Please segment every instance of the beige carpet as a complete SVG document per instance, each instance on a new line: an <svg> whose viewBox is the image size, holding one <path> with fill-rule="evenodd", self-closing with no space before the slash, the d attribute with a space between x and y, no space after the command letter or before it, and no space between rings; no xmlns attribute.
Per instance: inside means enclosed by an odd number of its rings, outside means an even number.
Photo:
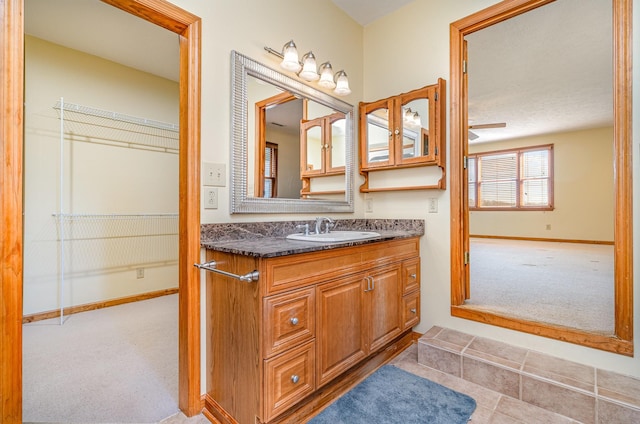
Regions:
<svg viewBox="0 0 640 424"><path fill-rule="evenodd" d="M614 330L614 277L613 246L607 245L472 238L470 250L471 296L466 304L506 315L590 331L612 334Z"/></svg>
<svg viewBox="0 0 640 424"><path fill-rule="evenodd" d="M45 423L155 423L178 413L178 301L177 294L108 308L71 315L67 317L64 325L59 325L59 319L43 321L23 325L23 421Z"/></svg>

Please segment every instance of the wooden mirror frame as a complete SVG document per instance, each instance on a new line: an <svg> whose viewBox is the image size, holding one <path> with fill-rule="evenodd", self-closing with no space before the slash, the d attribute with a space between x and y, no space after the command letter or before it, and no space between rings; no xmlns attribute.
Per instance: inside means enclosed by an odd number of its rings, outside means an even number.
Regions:
<svg viewBox="0 0 640 424"><path fill-rule="evenodd" d="M506 0L450 24L451 123L451 316L463 318L633 357L633 292L632 177L632 109L631 105L632 63L632 0L613 0L614 94L614 164L615 220L614 228L615 334L605 335L486 312L464 305L469 289L469 266L464 263L465 252L469 252L469 237L467 175L463 165L464 157L468 156L468 135L467 130L468 108L463 70L464 36L549 3L554 0Z"/></svg>

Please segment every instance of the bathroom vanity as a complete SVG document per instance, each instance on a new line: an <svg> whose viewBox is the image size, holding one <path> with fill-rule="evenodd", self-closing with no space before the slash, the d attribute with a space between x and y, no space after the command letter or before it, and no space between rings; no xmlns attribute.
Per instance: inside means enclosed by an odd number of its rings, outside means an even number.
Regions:
<svg viewBox="0 0 640 424"><path fill-rule="evenodd" d="M375 229L380 238L336 243L320 243L285 239L283 235L234 240L202 242L207 249L207 261L215 261L214 268L225 273L207 272L206 294L207 304L207 383L206 410L220 422L245 424L283 422L294 410L324 393L323 403L329 402L325 395L359 366L380 353L410 339L412 327L420 320L420 273L419 238L425 230L419 227L406 229ZM227 274L242 276L242 281Z"/></svg>

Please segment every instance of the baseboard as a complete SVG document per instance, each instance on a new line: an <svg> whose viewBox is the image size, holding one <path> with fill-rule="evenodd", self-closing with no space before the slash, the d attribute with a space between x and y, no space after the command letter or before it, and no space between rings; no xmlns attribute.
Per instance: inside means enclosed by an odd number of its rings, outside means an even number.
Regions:
<svg viewBox="0 0 640 424"><path fill-rule="evenodd" d="M574 243L591 244L610 245L614 245L613 241L586 240L568 239L547 238L525 237L508 236L486 235L469 235L469 238L478 238L501 239L513 240L534 241L553 242Z"/></svg>
<svg viewBox="0 0 640 424"><path fill-rule="evenodd" d="M172 288L170 289L166 289L119 298L103 301L88 304L66 307L63 311L65 316L77 313L109 307L129 303L135 302L178 293L178 288ZM57 310L49 311L23 316L22 323L27 323L60 317L60 309Z"/></svg>

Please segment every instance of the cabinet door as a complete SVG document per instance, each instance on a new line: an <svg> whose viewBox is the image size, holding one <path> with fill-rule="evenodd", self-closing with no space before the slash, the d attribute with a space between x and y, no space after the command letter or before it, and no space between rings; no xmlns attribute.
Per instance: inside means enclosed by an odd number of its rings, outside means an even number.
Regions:
<svg viewBox="0 0 640 424"><path fill-rule="evenodd" d="M327 131L328 145L326 151L327 174L336 173L344 173L346 164L346 119L345 114L337 112L327 117Z"/></svg>
<svg viewBox="0 0 640 424"><path fill-rule="evenodd" d="M398 98L399 119L402 123L402 132L396 136L397 149L396 154L396 163L400 164L423 163L435 163L437 150L435 145L436 109L436 101L437 85L432 85L403 95Z"/></svg>
<svg viewBox="0 0 640 424"><path fill-rule="evenodd" d="M316 338L317 352L316 358L317 366L317 386L320 387L362 359L366 356L365 337L367 330L365 324L363 298L365 293L362 275L357 275L317 286L316 290L317 308L318 317Z"/></svg>
<svg viewBox="0 0 640 424"><path fill-rule="evenodd" d="M398 264L393 266L381 268L370 273L365 277L366 291L365 302L366 306L365 313L368 318L368 336L367 341L368 353L376 351L401 333L403 329L401 303L401 266Z"/></svg>
<svg viewBox="0 0 640 424"><path fill-rule="evenodd" d="M300 127L301 151L301 176L309 176L324 173L325 167L325 147L324 120L321 118L301 122Z"/></svg>
<svg viewBox="0 0 640 424"><path fill-rule="evenodd" d="M368 103L361 103L360 108L360 147L361 167L367 169L381 167L387 167L393 165L395 160L394 139L394 131L400 132L400 128L394 128L393 117L393 99L385 99L379 101Z"/></svg>

